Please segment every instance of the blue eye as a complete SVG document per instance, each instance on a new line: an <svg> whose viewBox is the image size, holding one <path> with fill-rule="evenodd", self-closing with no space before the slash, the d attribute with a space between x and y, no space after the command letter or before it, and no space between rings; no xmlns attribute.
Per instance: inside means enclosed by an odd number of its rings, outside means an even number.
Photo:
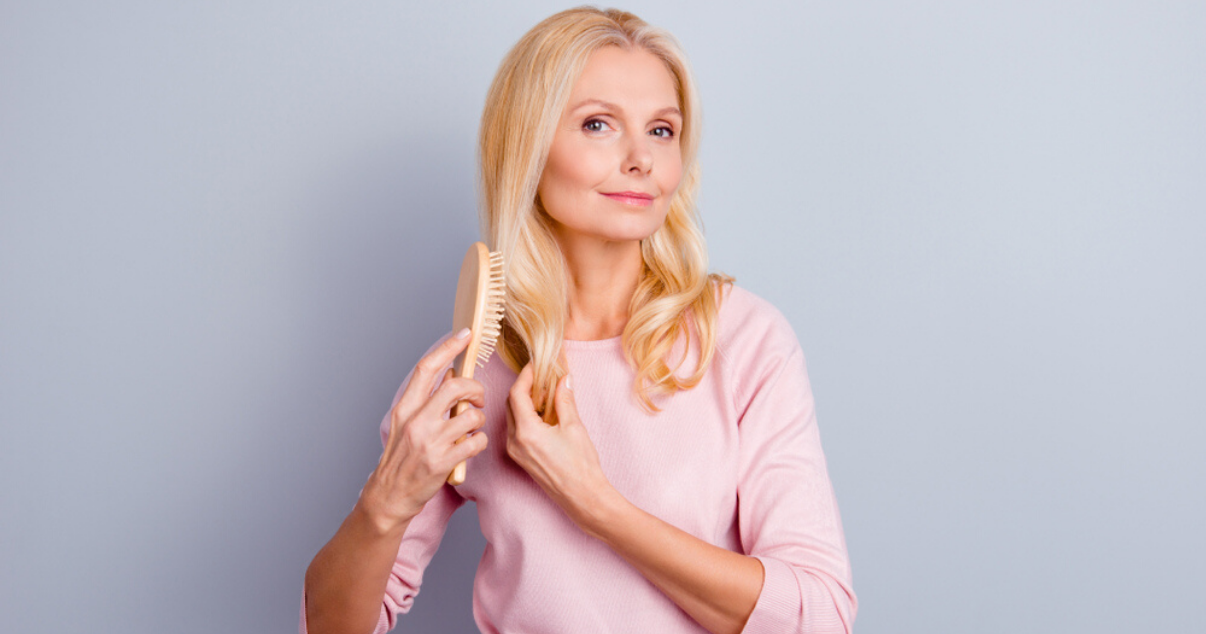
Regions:
<svg viewBox="0 0 1206 634"><path fill-rule="evenodd" d="M599 119L588 119L583 125L583 129L589 132L601 132L611 127L606 123Z"/></svg>

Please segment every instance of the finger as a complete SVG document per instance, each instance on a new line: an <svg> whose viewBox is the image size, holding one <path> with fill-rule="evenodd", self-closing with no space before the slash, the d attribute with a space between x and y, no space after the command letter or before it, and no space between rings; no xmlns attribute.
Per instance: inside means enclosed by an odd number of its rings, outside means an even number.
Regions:
<svg viewBox="0 0 1206 634"><path fill-rule="evenodd" d="M466 401L479 408L485 408L484 386L477 380L458 377L452 377L443 382L423 407L423 412L428 415L436 415L441 417L461 401Z"/></svg>
<svg viewBox="0 0 1206 634"><path fill-rule="evenodd" d="M509 438L514 436L515 428L515 422L512 410L512 405L509 397L508 399L505 414L507 426L507 433Z"/></svg>
<svg viewBox="0 0 1206 634"><path fill-rule="evenodd" d="M439 442L444 443L459 442L465 435L480 429L485 425L485 415L481 410L471 408L458 415L451 417L438 433Z"/></svg>
<svg viewBox="0 0 1206 634"><path fill-rule="evenodd" d="M470 436L463 441L453 446L447 455L449 462L449 471L458 464L480 453L487 447L488 443L487 434L478 432Z"/></svg>
<svg viewBox="0 0 1206 634"><path fill-rule="evenodd" d="M535 407L531 399L531 391L533 380L533 371L531 363L524 366L513 384L509 393L510 401L512 405L522 411L535 411Z"/></svg>
<svg viewBox="0 0 1206 634"><path fill-rule="evenodd" d="M455 335L447 338L421 359L414 368L410 380L399 403L406 403L404 408L412 411L420 406L432 392L440 372L452 362L467 346L470 340L469 329L465 328Z"/></svg>
<svg viewBox="0 0 1206 634"><path fill-rule="evenodd" d="M534 420L541 420L531 397L531 390L533 382L534 370L530 362L521 371L509 392L508 409L512 416L512 424L518 427L525 426Z"/></svg>
<svg viewBox="0 0 1206 634"><path fill-rule="evenodd" d="M559 421L564 422L576 423L578 420L576 407L570 381L570 376L567 374L559 381L555 395L554 403Z"/></svg>
<svg viewBox="0 0 1206 634"><path fill-rule="evenodd" d="M450 367L445 371L437 384L436 383L435 389L437 390L443 385L455 377L455 372L454 368ZM429 391L429 394L433 393Z"/></svg>

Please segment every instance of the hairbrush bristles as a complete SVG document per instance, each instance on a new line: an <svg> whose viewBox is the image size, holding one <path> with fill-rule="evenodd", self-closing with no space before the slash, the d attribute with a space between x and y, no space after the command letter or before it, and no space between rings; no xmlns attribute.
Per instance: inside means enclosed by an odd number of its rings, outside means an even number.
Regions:
<svg viewBox="0 0 1206 634"><path fill-rule="evenodd" d="M482 333L477 353L476 363L478 367L483 367L493 353L496 344L501 333L501 324L505 309L505 281L503 273L503 257L501 252L490 252L489 257L490 271L483 318Z"/></svg>
<svg viewBox="0 0 1206 634"><path fill-rule="evenodd" d="M454 362L455 376L472 379L476 369L486 365L500 337L506 291L503 273L504 260L501 252L490 252L484 243L476 242L468 249L462 262L453 312L453 333L459 332L465 328L470 328L471 335L463 351ZM466 471L466 462L462 461L456 465L446 481L455 486L464 482ZM452 416L459 416L472 406L468 401L460 401L452 407ZM465 437L456 441L461 442Z"/></svg>

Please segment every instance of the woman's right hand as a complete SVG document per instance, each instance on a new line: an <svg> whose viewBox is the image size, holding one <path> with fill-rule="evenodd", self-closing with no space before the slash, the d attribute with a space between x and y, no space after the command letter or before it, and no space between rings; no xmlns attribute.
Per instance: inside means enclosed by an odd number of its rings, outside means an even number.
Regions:
<svg viewBox="0 0 1206 634"><path fill-rule="evenodd" d="M487 445L486 434L478 432L457 443L458 439L483 426L484 388L477 380L454 377L450 368L438 390L432 393L438 374L469 344L469 332L467 328L442 343L420 360L413 370L410 381L390 414L390 429L381 459L362 490L358 505L382 532L391 532L406 525L440 489L457 464L483 451ZM446 420L442 417L462 399L476 406Z"/></svg>

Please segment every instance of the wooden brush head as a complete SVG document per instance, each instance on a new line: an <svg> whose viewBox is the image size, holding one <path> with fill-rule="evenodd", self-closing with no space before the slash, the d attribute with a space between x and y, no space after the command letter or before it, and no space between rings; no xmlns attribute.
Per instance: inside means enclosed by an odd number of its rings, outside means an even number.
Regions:
<svg viewBox="0 0 1206 634"><path fill-rule="evenodd" d="M505 286L503 275L503 262L501 253L491 253L483 242L476 242L468 250L463 261L459 278L453 318L453 334L464 328L470 328L470 340L466 348L454 361L454 371L458 377L472 378L476 367L485 364L492 353L500 333L504 306ZM466 475L466 462L459 462L448 476L447 482L455 486L464 483ZM467 401L461 401L454 406L452 415L459 415L471 406Z"/></svg>
<svg viewBox="0 0 1206 634"><path fill-rule="evenodd" d="M484 365L493 351L500 332L504 306L505 287L503 278L501 253L491 253L483 242L476 242L466 252L460 272L453 317L453 334L466 327L471 329L470 341L466 349L455 359L454 370L457 376L471 378L477 365Z"/></svg>

